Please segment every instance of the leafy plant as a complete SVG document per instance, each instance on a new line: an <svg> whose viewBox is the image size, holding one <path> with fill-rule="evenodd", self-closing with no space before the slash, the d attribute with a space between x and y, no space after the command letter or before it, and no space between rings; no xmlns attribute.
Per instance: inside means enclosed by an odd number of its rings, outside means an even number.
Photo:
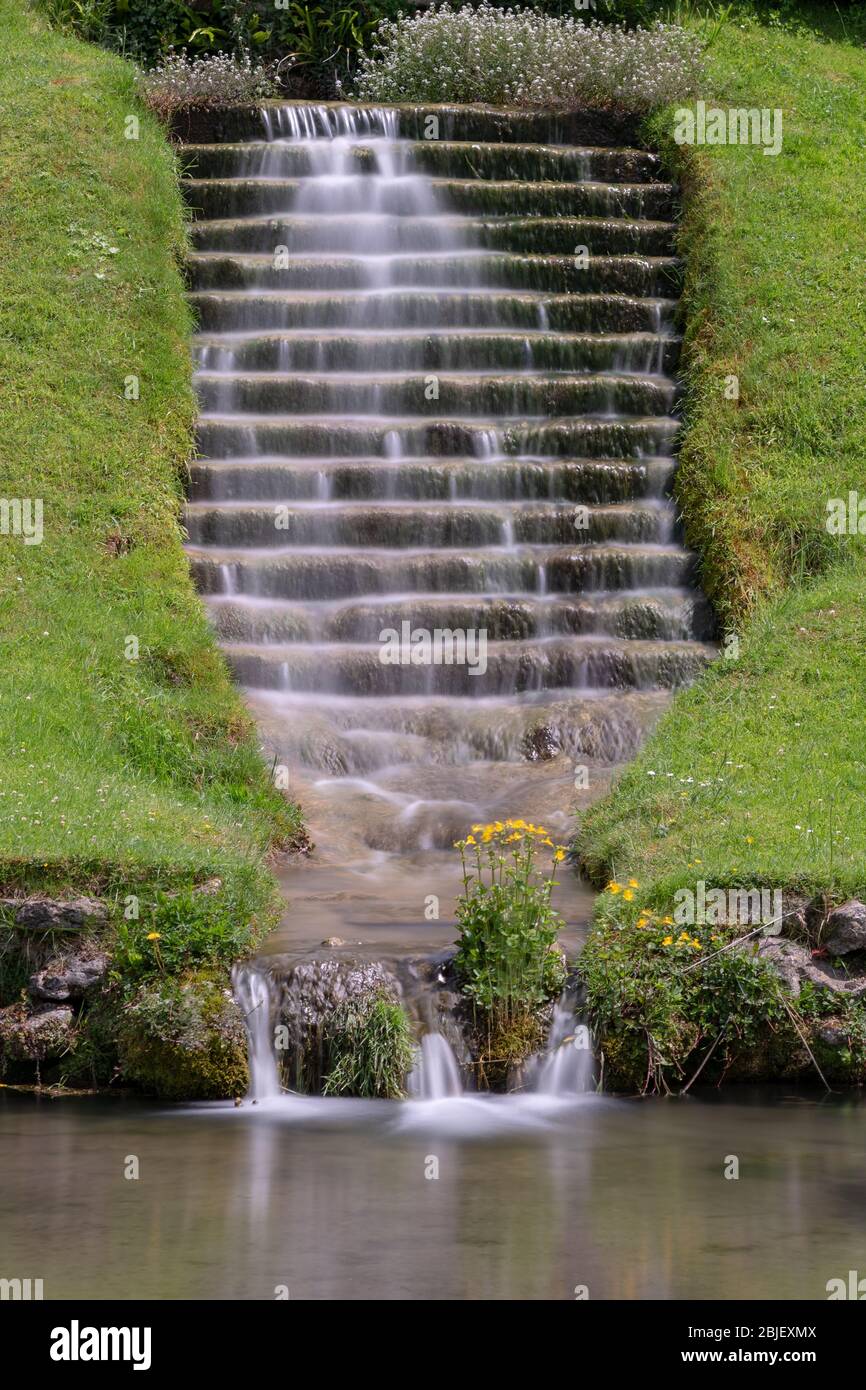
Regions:
<svg viewBox="0 0 866 1390"><path fill-rule="evenodd" d="M521 820L511 820L472 827L472 833L457 844L463 865L463 890L456 907L460 930L455 965L465 993L499 1030L525 1016L559 992L564 982L565 968L555 942L563 921L551 905L557 863L564 859L565 849L555 846L546 829ZM549 876L539 864L543 851L550 849L554 864Z"/></svg>
<svg viewBox="0 0 866 1390"><path fill-rule="evenodd" d="M347 1001L335 1014L328 1028L329 1069L323 1085L323 1094L392 1099L404 1096L405 1077L413 1062L412 1036L408 1018L401 1006L382 993L370 999Z"/></svg>
<svg viewBox="0 0 866 1390"><path fill-rule="evenodd" d="M42 8L52 26L88 41L103 42L108 36L111 16L114 5L113 0L43 0Z"/></svg>

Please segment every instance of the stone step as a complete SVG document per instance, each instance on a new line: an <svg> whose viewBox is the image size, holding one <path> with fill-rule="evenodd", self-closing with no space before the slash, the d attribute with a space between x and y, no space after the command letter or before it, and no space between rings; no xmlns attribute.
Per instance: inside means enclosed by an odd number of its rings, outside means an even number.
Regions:
<svg viewBox="0 0 866 1390"><path fill-rule="evenodd" d="M352 103L352 121L362 120L368 112L368 132L386 132L413 140L442 139L464 141L633 146L640 143L640 119L611 111L549 112L478 105L394 103L386 104ZM182 140L204 143L256 140L266 135L275 139L328 137L349 132L345 103L270 100L257 105L185 112L173 117L173 133Z"/></svg>
<svg viewBox="0 0 866 1390"><path fill-rule="evenodd" d="M265 506L255 503L191 503L185 509L185 526L192 546L275 548L285 550L286 546L384 548L537 545L608 542L665 544L672 539L673 512L669 505L653 501L592 507L552 503L377 503L349 503Z"/></svg>
<svg viewBox="0 0 866 1390"><path fill-rule="evenodd" d="M646 589L690 587L694 580L695 558L678 545L574 545L570 546L479 547L471 550L423 550L293 549L280 552L188 547L190 564L198 586L206 594L320 601L375 595L423 593L463 594L575 594L602 590L641 591Z"/></svg>
<svg viewBox="0 0 866 1390"><path fill-rule="evenodd" d="M266 415L216 415L199 417L197 435L200 454L214 459L273 454L338 458L363 455L400 456L439 456L474 454L479 457L528 453L552 457L634 458L637 454L670 456L678 430L677 421L668 416L619 419L568 418L562 419L426 419L422 417L335 417L330 419Z"/></svg>
<svg viewBox="0 0 866 1390"><path fill-rule="evenodd" d="M676 307L676 299L606 294L548 294L502 290L407 290L387 292L279 291L268 293L245 291L199 292L189 295L203 332L258 332L292 329L396 330L449 328L456 329L525 329L571 333L594 332L602 333L661 332L670 326Z"/></svg>
<svg viewBox="0 0 866 1390"><path fill-rule="evenodd" d="M669 489L676 464L667 457L637 460L619 460L514 458L496 459L457 456L453 458L351 459L346 460L257 458L225 460L201 459L190 464L190 496L193 501L245 502L432 501L521 501L548 500L589 505L660 497Z"/></svg>
<svg viewBox="0 0 866 1390"><path fill-rule="evenodd" d="M371 332L334 330L313 332L304 330L242 335L199 335L193 344L196 365L203 372L284 371L416 371L481 369L486 370L586 371L670 375L677 365L681 341L678 336L653 333L575 334L532 331L520 332L484 330L462 331L451 329Z"/></svg>
<svg viewBox="0 0 866 1390"><path fill-rule="evenodd" d="M285 246L291 255L389 251L419 254L432 251L447 251L459 244L508 252L573 255L578 246L585 246L590 255L602 256L626 254L669 256L675 249L676 224L669 221L630 220L626 218L489 217L483 218L445 214L401 217L391 214L359 213L349 222L339 214L303 214L200 220L189 228L193 245L198 251L273 254L275 246Z"/></svg>
<svg viewBox="0 0 866 1390"><path fill-rule="evenodd" d="M296 761L338 777L390 768L402 764L425 765L425 786L429 784L430 766L461 767L460 786L478 769L501 763L544 762L562 753L576 760L593 759L615 764L633 755L669 702L669 693L658 691L605 691L603 699L570 691L525 692L504 697L444 696L366 698L269 691L253 693L254 709L279 761ZM466 819L456 833L465 833Z"/></svg>
<svg viewBox="0 0 866 1390"><path fill-rule="evenodd" d="M528 255L467 251L456 254L431 253L421 259L411 253L396 255L291 256L285 264L275 265L273 255L196 252L187 257L187 271L194 290L317 291L326 281L330 292L349 291L389 293L406 289L453 290L462 288L532 290L560 294L619 294L673 298L679 293L682 267L675 257L615 256L592 256L585 262L574 256Z"/></svg>
<svg viewBox="0 0 866 1390"><path fill-rule="evenodd" d="M606 147L434 140L400 140L348 136L340 145L340 173L322 168L320 141L314 140L225 142L204 144L186 143L183 148L184 171L197 178L308 179L377 176L417 178L419 174L433 177L472 178L480 180L579 181L618 183L656 183L662 165L658 155L643 149Z"/></svg>
<svg viewBox="0 0 866 1390"><path fill-rule="evenodd" d="M247 687L294 692L373 696L396 696L446 694L484 697L556 689L586 690L676 688L694 679L717 654L713 646L692 642L662 642L570 637L528 642L486 642L486 651L471 646L462 651L463 661L409 665L411 648L406 647L406 664L390 664L381 660L387 644L294 644L263 646L224 643L224 650L237 679ZM445 652L459 657L462 650L446 644ZM466 660L466 649L474 659Z"/></svg>
<svg viewBox="0 0 866 1390"><path fill-rule="evenodd" d="M659 640L708 640L715 634L708 605L701 595L686 589L662 589L644 594L604 594L573 597L497 596L390 595L359 601L293 603L253 599L214 597L207 603L212 624L221 640L246 644L329 642L373 643L379 639L382 630L389 627L402 631L402 623L430 631L437 629L485 630L489 641L528 640L560 635L602 635L628 639Z"/></svg>
<svg viewBox="0 0 866 1390"><path fill-rule="evenodd" d="M436 416L494 415L498 417L602 414L657 416L668 414L676 403L676 387L671 378L612 374L484 374L472 372L431 376L421 373L378 375L326 373L306 374L267 372L241 374L198 372L194 380L202 414L315 415L390 415L413 414Z"/></svg>
<svg viewBox="0 0 866 1390"><path fill-rule="evenodd" d="M428 192L442 200L443 210L480 215L615 218L669 220L675 213L678 193L671 183L633 183L497 180L431 179ZM291 214L303 189L306 214L331 212L325 188L314 191L300 179L259 180L244 178L207 179L183 177L182 187L190 207L206 220L270 214ZM387 183L370 175L357 178L343 193L347 216L372 211L395 215L418 216L419 189L413 179Z"/></svg>

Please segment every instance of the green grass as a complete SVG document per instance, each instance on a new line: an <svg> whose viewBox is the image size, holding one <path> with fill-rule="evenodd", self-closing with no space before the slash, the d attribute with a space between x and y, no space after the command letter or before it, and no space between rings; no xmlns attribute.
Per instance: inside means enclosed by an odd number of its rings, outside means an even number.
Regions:
<svg viewBox="0 0 866 1390"><path fill-rule="evenodd" d="M232 900L237 911L266 901L271 880L262 867L268 847L299 840L299 811L275 791L259 755L255 730L227 674L188 575L179 518L195 413L187 342L192 328L179 266L187 236L173 155L160 129L135 101L132 68L120 59L57 32L13 0L0 0L0 211L4 248L0 264L0 363L4 498L43 498L44 540L29 546L17 535L0 535L0 884L6 890L92 890L112 895L191 885L216 874L247 894ZM139 116L140 139L124 139L126 116ZM140 382L140 399L124 399L125 381L134 374ZM139 640L138 660L125 659L130 636Z"/></svg>
<svg viewBox="0 0 866 1390"><path fill-rule="evenodd" d="M689 542L702 557L704 586L717 604L725 631L739 637L739 657L718 663L697 686L679 697L644 750L605 800L589 811L578 832L578 849L595 881L629 874L641 881L640 900L662 908L675 888L703 879L717 885L765 885L841 896L866 891L866 820L862 813L866 749L861 733L866 715L866 651L863 616L866 564L862 537L832 537L826 532L827 501L866 486L866 244L862 214L866 48L824 5L803 5L800 12L821 34L729 22L711 48L709 101L784 110L784 147L776 159L748 146L679 151L686 200L682 245L687 255L686 421L677 488ZM724 377L739 377L740 401L724 399ZM654 123L659 142L671 131L670 113Z"/></svg>

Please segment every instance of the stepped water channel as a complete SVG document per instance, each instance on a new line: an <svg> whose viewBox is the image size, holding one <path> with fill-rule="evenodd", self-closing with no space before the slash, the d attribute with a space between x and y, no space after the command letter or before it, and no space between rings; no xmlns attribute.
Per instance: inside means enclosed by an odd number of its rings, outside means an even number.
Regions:
<svg viewBox="0 0 866 1390"><path fill-rule="evenodd" d="M257 716L268 756L307 813L317 851L284 872L286 919L267 947L269 978L284 980L298 962L329 958L323 942L337 937L354 959L420 955L451 943L458 866L451 845L474 822L521 815L568 840L577 808L603 791L616 767L632 755L676 688L693 679L712 656L710 613L694 583L694 559L683 546L670 493L678 425L675 314L681 270L674 251L676 196L653 152L635 147L622 123L483 109L272 104L226 115L186 139L184 188L195 217L188 276L199 327L195 344L200 439L186 514L191 566L229 661ZM557 894L574 946L588 915L589 894L568 874Z"/></svg>

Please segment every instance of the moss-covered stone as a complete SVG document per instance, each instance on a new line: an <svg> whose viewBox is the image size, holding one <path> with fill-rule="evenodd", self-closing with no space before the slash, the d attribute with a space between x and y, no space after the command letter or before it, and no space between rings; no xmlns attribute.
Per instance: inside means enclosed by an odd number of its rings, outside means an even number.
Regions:
<svg viewBox="0 0 866 1390"><path fill-rule="evenodd" d="M168 978L145 983L124 1005L117 1037L122 1076L163 1099L224 1099L245 1093L248 1083L246 1038L242 1014L233 999L227 976L217 973L196 972L180 980Z"/></svg>

